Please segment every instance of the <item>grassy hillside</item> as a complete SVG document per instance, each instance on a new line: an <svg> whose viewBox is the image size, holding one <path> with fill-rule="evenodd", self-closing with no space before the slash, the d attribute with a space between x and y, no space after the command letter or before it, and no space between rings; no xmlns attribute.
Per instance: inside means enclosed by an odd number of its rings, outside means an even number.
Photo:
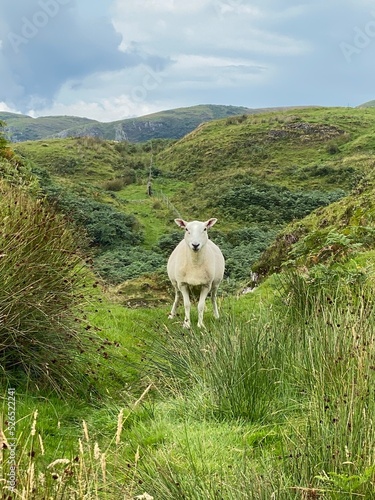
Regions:
<svg viewBox="0 0 375 500"><path fill-rule="evenodd" d="M375 100L371 100L369 101L368 101L356 107L360 108L364 108L373 107L375 106Z"/></svg>
<svg viewBox="0 0 375 500"><path fill-rule="evenodd" d="M188 219L218 217L219 223L212 232L212 236L222 247L227 258L227 275L232 285L249 280L251 267L279 230L291 221L301 219L312 211L340 199L354 188L372 171L374 142L373 129L375 114L372 109L320 108L273 112L257 115L229 117L204 124L177 142L155 140L139 145L106 141L90 138L58 139L20 143L16 148L19 153L39 167L48 171L54 182L74 192L76 197L86 196L102 203L109 203L119 212L135 218L134 230L138 231L137 240L141 242L135 255L131 252L133 262L142 259L145 265L138 265L138 273L123 254L125 248L102 246L97 262L101 275L116 284L130 277L138 278L142 271L162 270L167 254L181 235L172 221L178 215ZM147 196L146 187L151 165L153 196ZM60 205L76 210L80 202L68 201L60 201Z"/></svg>
<svg viewBox="0 0 375 500"><path fill-rule="evenodd" d="M79 126L90 123L93 124L97 121L89 119L77 117L63 116L55 116L35 118L25 115L3 112L0 111L0 119L6 123L5 133L9 140L13 142L17 142L29 140L37 140L46 137L51 137L66 129Z"/></svg>
<svg viewBox="0 0 375 500"><path fill-rule="evenodd" d="M341 189L348 190L364 175L371 169L371 154L373 150L373 128L375 116L373 110L327 109L318 108L309 110L299 110L233 118L222 121L205 124L159 156L157 160L160 168L179 178L183 177L193 186L184 193L180 199L180 203L190 208L193 201L200 202L199 210L206 213L211 206L219 207L222 214L233 218L221 201L225 187L232 188L235 194L240 187L254 185L266 186L272 184L294 191L332 190ZM201 200L205 200L202 207Z"/></svg>
<svg viewBox="0 0 375 500"><path fill-rule="evenodd" d="M243 114L257 114L265 111L261 109L251 109L239 106L207 105L197 105L192 107L172 109L143 116L106 123L84 118L68 116L56 116L33 118L24 115L5 112L0 112L0 119L7 123L6 130L8 139L14 142L18 142L56 137L62 138L77 137L91 137L108 140L139 142L143 142L151 139L180 138L196 128L202 123L213 120ZM269 108L276 111L278 108Z"/></svg>

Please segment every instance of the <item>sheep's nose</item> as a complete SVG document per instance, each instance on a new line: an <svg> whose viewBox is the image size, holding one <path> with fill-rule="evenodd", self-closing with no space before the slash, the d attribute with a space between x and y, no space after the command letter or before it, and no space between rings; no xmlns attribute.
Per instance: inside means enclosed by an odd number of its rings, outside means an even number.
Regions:
<svg viewBox="0 0 375 500"><path fill-rule="evenodd" d="M194 251L198 251L200 244L198 243L192 243L192 247Z"/></svg>

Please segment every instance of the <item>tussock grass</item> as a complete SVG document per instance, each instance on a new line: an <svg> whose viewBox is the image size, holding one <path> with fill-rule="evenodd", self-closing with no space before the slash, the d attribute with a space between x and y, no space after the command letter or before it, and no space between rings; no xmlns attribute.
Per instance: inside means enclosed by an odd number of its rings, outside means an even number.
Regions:
<svg viewBox="0 0 375 500"><path fill-rule="evenodd" d="M195 329L188 331L177 328L167 328L161 341L157 338L151 347L150 364L155 366L163 380L163 385L174 393L198 386L206 398L204 399L205 413L212 414L212 418L223 419L244 418L257 422L266 420L274 404L274 400L279 390L278 384L283 363L282 359L283 353L279 342L273 342L274 338L269 325L261 323L255 319L242 323L236 321L233 316L230 321L223 321L216 327L212 323L206 332Z"/></svg>
<svg viewBox="0 0 375 500"><path fill-rule="evenodd" d="M375 348L374 307L368 299L372 285L371 278L349 284L339 273L311 291L303 288L300 277L297 273L279 277L277 286L282 299L257 314L222 320L216 328L210 325L206 332L168 328L164 340L153 343L151 357L154 361L159 386L183 408L180 415L187 425L185 446L176 445L188 465L182 467L178 452L164 445L164 457L155 455L143 463L147 489L154 497L171 498L281 498L371 498L375 482L375 428L374 424ZM201 463L192 432L192 422L216 422L217 426L236 421L242 425L254 425L248 435L257 435L256 426L260 426L260 439L249 439L246 451L236 465L235 479L224 466L225 460L214 467L214 452ZM211 446L209 439L203 439L202 447Z"/></svg>
<svg viewBox="0 0 375 500"><path fill-rule="evenodd" d="M362 275L357 283L347 281L348 276L338 272L334 280L332 273L329 280L321 277L322 283L307 294L302 292L305 285L303 278L295 273L280 277L289 292L289 306L287 310L291 315L286 320L293 318L294 331L298 333L291 348L295 369L290 375L295 377L294 385L299 388L306 418L295 427L288 447L292 459L287 468L288 474L297 478L299 486L315 483L318 488L327 489L330 498L351 498L357 496L369 499L374 487L375 457L374 451L375 431L373 416L375 412L374 392L375 372L374 360L375 350L374 305L369 299L374 293L374 283L371 275L365 280ZM293 297L300 295L297 309ZM301 316L296 322L296 308ZM301 297L305 297L305 304L300 303Z"/></svg>
<svg viewBox="0 0 375 500"><path fill-rule="evenodd" d="M1 366L0 377L4 384L7 380L20 382L23 372L25 380L40 386L49 385L56 388L70 385L74 372L75 361L86 348L78 310L83 300L83 291L89 282L83 267L83 260L77 252L77 239L68 228L63 218L55 213L42 201L33 199L18 189L9 187L4 183L0 184L0 214L2 225L0 233L0 359Z"/></svg>

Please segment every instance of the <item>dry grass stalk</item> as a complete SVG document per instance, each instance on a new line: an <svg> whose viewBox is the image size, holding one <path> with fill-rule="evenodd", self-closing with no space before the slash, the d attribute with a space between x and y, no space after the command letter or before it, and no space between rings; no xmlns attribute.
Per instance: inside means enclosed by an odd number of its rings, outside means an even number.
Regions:
<svg viewBox="0 0 375 500"><path fill-rule="evenodd" d="M89 436L87 424L85 420L83 420L82 423L83 427L84 435L86 442L89 442L90 441Z"/></svg>
<svg viewBox="0 0 375 500"><path fill-rule="evenodd" d="M117 446L120 443L121 435L122 430L124 421L123 417L124 413L124 409L122 408L119 413L118 418L116 435L115 442Z"/></svg>

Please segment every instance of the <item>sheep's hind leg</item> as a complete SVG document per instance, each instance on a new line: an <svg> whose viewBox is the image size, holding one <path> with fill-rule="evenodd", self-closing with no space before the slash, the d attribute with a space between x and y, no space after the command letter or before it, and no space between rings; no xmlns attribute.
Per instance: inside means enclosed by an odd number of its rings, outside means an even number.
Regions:
<svg viewBox="0 0 375 500"><path fill-rule="evenodd" d="M168 317L169 319L173 319L175 317L178 305L179 299L179 292L177 288L175 288L175 296L174 303L173 303L171 311Z"/></svg>
<svg viewBox="0 0 375 500"><path fill-rule="evenodd" d="M180 288L183 298L185 312L185 316L183 326L185 328L190 328L191 325L190 320L190 308L191 306L189 294L189 289L187 285L181 285Z"/></svg>
<svg viewBox="0 0 375 500"><path fill-rule="evenodd" d="M198 328L204 327L203 322L203 318L205 306L205 301L210 290L210 286L202 286L199 300L198 305Z"/></svg>
<svg viewBox="0 0 375 500"><path fill-rule="evenodd" d="M215 286L213 285L211 293L211 298L213 309L213 314L216 319L220 318L219 317L219 313L217 303L217 296L218 286Z"/></svg>

